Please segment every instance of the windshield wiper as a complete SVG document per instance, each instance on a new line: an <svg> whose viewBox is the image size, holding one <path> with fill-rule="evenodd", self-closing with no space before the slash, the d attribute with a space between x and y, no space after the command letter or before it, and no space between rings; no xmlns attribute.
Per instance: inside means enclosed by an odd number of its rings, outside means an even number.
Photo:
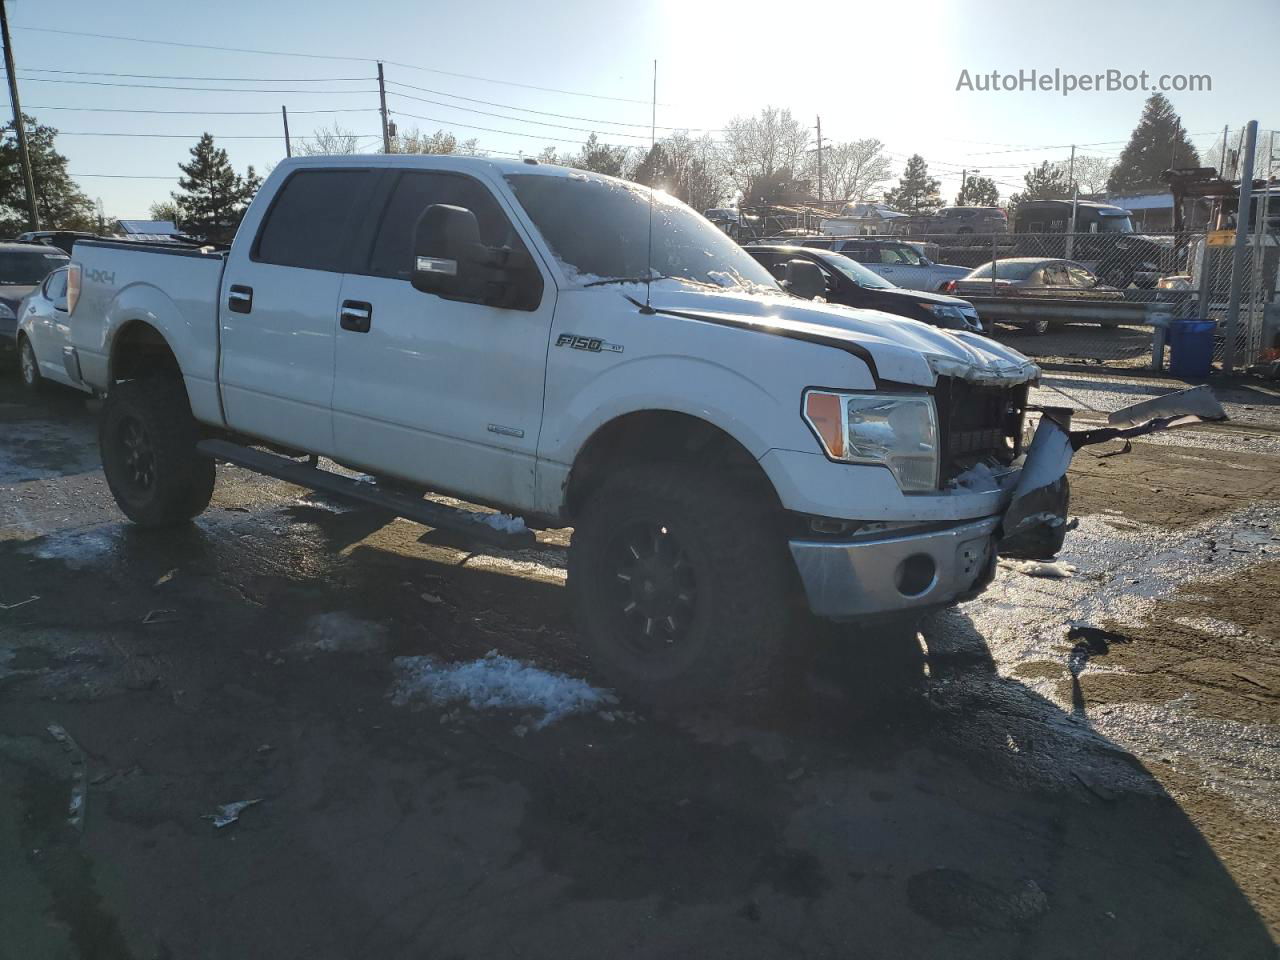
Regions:
<svg viewBox="0 0 1280 960"><path fill-rule="evenodd" d="M654 275L647 277L622 277L603 279L589 282L582 285L584 288L610 284L643 283L650 282L655 280L668 279L673 278L667 275Z"/></svg>

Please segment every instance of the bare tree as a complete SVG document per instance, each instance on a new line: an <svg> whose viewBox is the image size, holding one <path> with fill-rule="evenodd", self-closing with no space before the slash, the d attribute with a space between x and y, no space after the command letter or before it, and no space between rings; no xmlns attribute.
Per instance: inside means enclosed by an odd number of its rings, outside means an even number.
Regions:
<svg viewBox="0 0 1280 960"><path fill-rule="evenodd" d="M317 128L309 138L301 138L294 143L294 150L299 155L311 156L320 155L350 155L359 153L359 137L352 132L343 128L335 122L332 128Z"/></svg>
<svg viewBox="0 0 1280 960"><path fill-rule="evenodd" d="M822 151L822 168L825 198L855 202L873 199L880 193L880 185L891 178L891 163L884 151L884 144L874 137L848 142L834 143ZM817 155L816 150L810 157L809 177L816 183L817 174L816 165Z"/></svg>
<svg viewBox="0 0 1280 960"><path fill-rule="evenodd" d="M1114 161L1102 157L1078 155L1074 162L1074 179L1082 193L1097 194L1106 191L1108 182L1114 167ZM1064 172L1069 169L1070 164L1062 164Z"/></svg>
<svg viewBox="0 0 1280 960"><path fill-rule="evenodd" d="M638 160L628 174L628 178L664 191L700 211L715 206L729 190L722 157L716 143L708 135L693 139L686 131L679 131L657 143L648 151L640 150Z"/></svg>
<svg viewBox="0 0 1280 960"><path fill-rule="evenodd" d="M801 174L807 163L805 153L810 141L808 128L785 108L766 107L756 116L734 118L725 130L725 156L728 168L728 174L746 202L771 201L776 193L795 193L797 175Z"/></svg>
<svg viewBox="0 0 1280 960"><path fill-rule="evenodd" d="M453 133L443 129L427 134L415 128L398 133L391 140L391 153L410 154L463 155L484 156L486 152L478 148L476 137L460 142Z"/></svg>

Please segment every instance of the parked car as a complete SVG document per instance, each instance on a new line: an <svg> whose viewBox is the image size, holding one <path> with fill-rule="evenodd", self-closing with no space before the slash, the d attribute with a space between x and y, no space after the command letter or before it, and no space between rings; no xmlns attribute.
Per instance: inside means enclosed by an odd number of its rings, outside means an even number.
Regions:
<svg viewBox="0 0 1280 960"><path fill-rule="evenodd" d="M94 239L99 235L84 231L56 230L43 231L27 231L15 238L15 242L41 244L56 247L69 255L75 242L81 239Z"/></svg>
<svg viewBox="0 0 1280 960"><path fill-rule="evenodd" d="M63 266L50 273L40 285L22 301L19 313L17 344L20 372L24 385L30 389L37 389L47 380L91 392L80 379L78 370L70 366L70 333L67 292L68 268Z"/></svg>
<svg viewBox="0 0 1280 960"><path fill-rule="evenodd" d="M1078 262L1055 258L1011 258L987 263L976 268L965 277L946 286L947 292L964 297L1005 297L1061 299L1124 300L1123 292L1102 284L1098 277ZM1059 321L1038 319L1024 325L1034 333L1043 334Z"/></svg>
<svg viewBox="0 0 1280 960"><path fill-rule="evenodd" d="M58 248L15 242L0 242L0 353L15 350L19 311L22 300L38 286L52 270L69 261L69 257Z"/></svg>
<svg viewBox="0 0 1280 960"><path fill-rule="evenodd" d="M827 619L918 613L980 593L994 575L998 532L1023 470L1046 469L1018 459L1027 392L1040 370L1018 352L976 334L786 296L768 271L703 217L672 198L622 180L533 162L395 154L287 159L277 165L251 203L228 252L102 241L80 241L71 270L72 345L86 384L106 393L99 434L105 478L123 513L145 527L186 522L209 504L218 459L380 505L408 518L512 547L534 542L525 523L413 500L253 445L270 444L523 515L533 525L573 526L566 586L584 641L616 685L643 698L701 701L760 688L784 642L793 602ZM979 463L1000 468L983 483L951 483Z"/></svg>
<svg viewBox="0 0 1280 960"><path fill-rule="evenodd" d="M841 253L902 288L923 291L937 291L948 281L966 276L972 268L937 263L921 252L917 245L905 240L873 237L811 236L793 237L784 241L801 246L831 250Z"/></svg>
<svg viewBox="0 0 1280 960"><path fill-rule="evenodd" d="M1089 201L1075 201L1075 228L1068 247L1068 236L1071 232L1073 202L1069 200L1025 201L1016 208L1013 233L1038 235L1026 239L1035 242L1034 253L1043 256L1067 257L1084 265L1111 285L1121 289L1132 285L1147 289L1155 288L1161 276L1182 271L1185 266L1186 249L1177 247L1172 237L1150 236L1135 233L1130 211L1116 205Z"/></svg>
<svg viewBox="0 0 1280 960"><path fill-rule="evenodd" d="M903 236L954 237L969 237L971 242L979 242L994 234L1008 233L1008 217L1003 209L993 206L956 206L943 208L933 214L914 215L894 221L893 225L894 233Z"/></svg>
<svg viewBox="0 0 1280 960"><path fill-rule="evenodd" d="M873 309L923 322L941 328L982 332L982 325L975 307L960 298L929 292L902 289L848 257L828 250L782 245L751 245L746 250L779 280L785 280L788 263L799 260L815 264L822 273L824 289L821 294L827 302L854 307Z"/></svg>

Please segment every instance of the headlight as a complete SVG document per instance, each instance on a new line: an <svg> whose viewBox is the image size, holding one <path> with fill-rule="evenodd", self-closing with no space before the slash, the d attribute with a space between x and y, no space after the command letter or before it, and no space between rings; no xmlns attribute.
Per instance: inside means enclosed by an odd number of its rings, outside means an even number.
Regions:
<svg viewBox="0 0 1280 960"><path fill-rule="evenodd" d="M849 394L810 390L805 393L804 409L806 421L814 432L829 458L845 462L884 465L892 472L904 492L936 490L938 485L939 448L936 409L931 395Z"/></svg>
<svg viewBox="0 0 1280 960"><path fill-rule="evenodd" d="M0 302L0 319L5 319L7 320L16 319L16 316L13 310L6 304Z"/></svg>
<svg viewBox="0 0 1280 960"><path fill-rule="evenodd" d="M938 304L940 305L927 305L934 316L940 319L964 321L965 317L963 310L959 306Z"/></svg>

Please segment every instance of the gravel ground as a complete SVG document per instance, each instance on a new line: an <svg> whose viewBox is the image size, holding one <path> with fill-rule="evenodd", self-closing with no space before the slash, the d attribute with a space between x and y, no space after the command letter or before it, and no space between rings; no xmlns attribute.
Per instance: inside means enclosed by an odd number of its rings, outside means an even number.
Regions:
<svg viewBox="0 0 1280 960"><path fill-rule="evenodd" d="M1061 558L1075 573L1049 580L1009 565L983 597L925 621L918 635L875 625L799 640L773 699L723 712L657 713L613 696L572 637L563 593L565 531L544 532L532 551L473 553L450 536L223 467L212 507L187 530L156 536L127 525L114 507L97 466L94 404L58 391L28 401L6 377L0 386L0 958L416 957L1275 957L1280 918L1275 852L1280 848L1280 402L1274 390L1242 383L1224 393L1234 422L1139 443L1123 457L1092 447L1073 463L1074 506L1081 519ZM1036 402L1072 404L1087 421L1176 382L1048 374Z"/></svg>

